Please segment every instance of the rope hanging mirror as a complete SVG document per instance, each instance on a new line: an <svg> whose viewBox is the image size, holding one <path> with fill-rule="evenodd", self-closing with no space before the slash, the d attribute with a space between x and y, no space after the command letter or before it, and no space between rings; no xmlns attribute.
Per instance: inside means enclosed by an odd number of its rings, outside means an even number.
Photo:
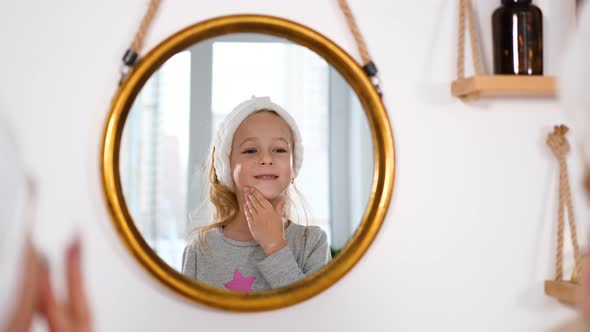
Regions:
<svg viewBox="0 0 590 332"><path fill-rule="evenodd" d="M554 130L547 137L547 143L558 162L559 168L558 209L557 241L555 265L555 279L545 281L545 294L556 298L560 301L569 304L576 304L576 296L579 285L579 280L583 263L587 257L581 255L577 237L577 230L575 220L571 195L569 176L566 158L570 150L570 145L565 134L570 130L564 125L554 126ZM564 268L564 243L565 221L567 216L571 242L573 249L574 268L570 280L564 280L563 272Z"/></svg>
<svg viewBox="0 0 590 332"><path fill-rule="evenodd" d="M177 293L199 303L226 310L237 311L253 311L272 310L301 302L325 290L349 272L365 253L377 234L384 220L392 194L395 166L393 138L388 116L383 103L377 68L373 62L346 0L339 0L338 4L354 37L362 62L361 66L349 55L326 37L300 24L277 17L261 15L231 15L214 18L194 24L174 34L143 55L144 40L159 8L160 0L151 0L132 42L123 56L118 89L113 99L104 132L101 159L103 190L112 221L124 244L139 264L161 283ZM174 56L188 49L193 50L195 45L201 46L233 35L250 38L255 35L284 40L314 53L325 61L339 76L359 103L359 110L367 122L367 139L372 146L372 161L367 188L367 204L359 215L360 222L350 234L347 242L325 266L313 271L294 283L274 288L242 293L216 287L181 273L153 249L148 235L138 225L141 217L131 211L122 186L122 175L119 162L128 155L121 156L124 124L132 118L131 109L143 88L149 86L149 80ZM233 281L240 282L251 281L251 276L237 272ZM211 106L198 108L200 113L211 112Z"/></svg>
<svg viewBox="0 0 590 332"><path fill-rule="evenodd" d="M161 0L150 0L147 10L142 19L131 44L124 54L122 59L122 63L120 71L121 77L119 83L121 85L125 77L137 62L139 59L139 55L143 48L143 44L148 30L159 7ZM363 64L362 68L371 80L380 97L382 95L378 73L378 70L375 64L371 59L368 49L351 10L348 4L347 0L338 0L339 7L345 17L350 30L356 42L359 53Z"/></svg>

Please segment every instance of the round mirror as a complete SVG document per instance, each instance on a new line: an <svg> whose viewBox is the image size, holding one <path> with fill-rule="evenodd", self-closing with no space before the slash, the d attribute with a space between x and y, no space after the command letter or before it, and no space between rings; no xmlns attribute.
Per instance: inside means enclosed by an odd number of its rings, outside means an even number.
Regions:
<svg viewBox="0 0 590 332"><path fill-rule="evenodd" d="M378 95L360 67L344 52L324 37L298 24L274 17L241 15L217 18L194 25L170 37L143 58L123 84L114 100L105 131L102 165L105 193L114 221L123 239L140 263L166 285L184 295L203 303L230 310L251 311L272 309L299 302L327 288L348 271L361 257L375 236L384 218L392 191L394 170L393 141L386 112Z"/></svg>

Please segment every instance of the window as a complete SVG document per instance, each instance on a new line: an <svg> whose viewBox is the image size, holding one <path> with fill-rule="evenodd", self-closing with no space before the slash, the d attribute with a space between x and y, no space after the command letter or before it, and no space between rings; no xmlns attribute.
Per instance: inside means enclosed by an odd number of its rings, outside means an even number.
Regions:
<svg viewBox="0 0 590 332"><path fill-rule="evenodd" d="M122 140L120 158L120 168L122 187L128 208L143 236L157 254L175 268L180 268L179 252L182 256L186 226L186 193L188 154L188 122L190 111L190 52L183 52L177 54L164 64L148 81L135 101L125 125Z"/></svg>

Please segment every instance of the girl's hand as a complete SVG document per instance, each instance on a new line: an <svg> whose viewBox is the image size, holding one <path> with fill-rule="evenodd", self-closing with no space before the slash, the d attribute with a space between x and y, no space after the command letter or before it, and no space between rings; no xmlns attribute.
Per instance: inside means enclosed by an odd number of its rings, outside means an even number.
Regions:
<svg viewBox="0 0 590 332"><path fill-rule="evenodd" d="M41 289L40 312L46 318L50 332L87 332L91 331L91 314L87 303L85 288L83 284L81 268L80 240L78 238L74 243L69 246L66 253L66 277L68 288L67 295L67 299L63 302L58 301L52 289L49 272L46 265L44 265L44 270L41 276L40 285Z"/></svg>
<svg viewBox="0 0 590 332"><path fill-rule="evenodd" d="M245 203L244 210L250 231L255 240L261 245L266 255L270 255L283 248L287 245L284 234L283 217L283 210L285 203L284 198L281 198L274 207L256 188L245 188L244 193Z"/></svg>

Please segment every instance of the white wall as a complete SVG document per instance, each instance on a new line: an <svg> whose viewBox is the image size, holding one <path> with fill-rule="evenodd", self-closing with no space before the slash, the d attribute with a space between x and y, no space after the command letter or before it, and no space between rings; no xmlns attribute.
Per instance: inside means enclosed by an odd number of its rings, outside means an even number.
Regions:
<svg viewBox="0 0 590 332"><path fill-rule="evenodd" d="M16 127L32 171L40 180L41 204L34 238L47 253L60 286L64 243L78 229L84 241L84 267L97 331L173 331L177 330L260 331L340 330L345 331L542 331L575 314L543 294L543 280L553 276L557 167L543 141L552 126L565 121L557 101L544 99L499 99L467 104L450 97L449 85L455 74L457 0L396 1L354 0L349 1L380 72L396 141L397 169L394 197L385 225L367 254L346 277L326 291L301 304L277 311L253 314L239 314L214 310L186 301L158 284L130 257L113 229L102 196L98 165L102 128L117 81L120 59L141 19L147 0L119 1L3 1L0 17L0 106ZM236 13L259 13L285 17L318 30L358 58L353 41L335 1L250 0L246 1L164 1L147 40L146 50L181 28L209 17ZM546 74L558 73L559 58L572 17L573 0L537 0L545 15ZM575 154L569 159L581 240L585 238L588 215L582 194L580 161ZM477 0L485 45L487 68L491 68L490 15L497 1Z"/></svg>

